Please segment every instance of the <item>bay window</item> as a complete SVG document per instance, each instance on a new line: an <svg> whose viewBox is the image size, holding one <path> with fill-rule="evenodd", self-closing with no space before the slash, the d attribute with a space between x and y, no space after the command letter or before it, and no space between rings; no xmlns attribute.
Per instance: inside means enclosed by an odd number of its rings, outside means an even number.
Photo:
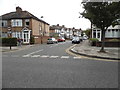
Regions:
<svg viewBox="0 0 120 90"><path fill-rule="evenodd" d="M20 19L15 19L11 20L12 27L22 27L22 20Z"/></svg>

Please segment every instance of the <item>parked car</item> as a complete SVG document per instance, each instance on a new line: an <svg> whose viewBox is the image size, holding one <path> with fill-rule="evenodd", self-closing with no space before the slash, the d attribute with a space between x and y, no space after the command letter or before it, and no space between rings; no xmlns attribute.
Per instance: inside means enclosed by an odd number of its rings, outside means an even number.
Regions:
<svg viewBox="0 0 120 90"><path fill-rule="evenodd" d="M47 44L51 44L58 43L58 41L54 38L50 38L47 40Z"/></svg>
<svg viewBox="0 0 120 90"><path fill-rule="evenodd" d="M59 37L58 42L65 42L65 40L62 36L62 38L60 38Z"/></svg>
<svg viewBox="0 0 120 90"><path fill-rule="evenodd" d="M78 37L73 37L72 42L74 44L79 44L80 42L80 38Z"/></svg>

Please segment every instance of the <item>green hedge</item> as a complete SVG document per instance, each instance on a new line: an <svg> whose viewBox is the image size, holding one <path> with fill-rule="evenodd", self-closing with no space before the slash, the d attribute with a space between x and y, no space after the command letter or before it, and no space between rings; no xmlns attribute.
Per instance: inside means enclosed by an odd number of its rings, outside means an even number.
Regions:
<svg viewBox="0 0 120 90"><path fill-rule="evenodd" d="M100 41L96 38L91 38L88 40L95 42Z"/></svg>
<svg viewBox="0 0 120 90"><path fill-rule="evenodd" d="M96 45L99 40L96 38L90 38L89 41L91 46L96 46Z"/></svg>
<svg viewBox="0 0 120 90"><path fill-rule="evenodd" d="M1 38L2 44L4 46L17 46L17 38Z"/></svg>

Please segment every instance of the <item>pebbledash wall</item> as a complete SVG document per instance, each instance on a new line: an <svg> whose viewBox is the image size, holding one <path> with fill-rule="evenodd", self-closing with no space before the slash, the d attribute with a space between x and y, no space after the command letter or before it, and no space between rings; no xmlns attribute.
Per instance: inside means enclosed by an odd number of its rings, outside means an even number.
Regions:
<svg viewBox="0 0 120 90"><path fill-rule="evenodd" d="M23 44L30 44L30 38L33 37L34 37L35 41L35 43L41 43L41 38L42 36L42 41L45 42L46 42L46 41L49 37L49 24L42 20L38 18L32 14L27 11L21 11L23 10L19 7L16 7L16 12L12 12L5 14L1 16L0 17L1 18L0 21L0 37L14 37L18 38L23 39Z"/></svg>

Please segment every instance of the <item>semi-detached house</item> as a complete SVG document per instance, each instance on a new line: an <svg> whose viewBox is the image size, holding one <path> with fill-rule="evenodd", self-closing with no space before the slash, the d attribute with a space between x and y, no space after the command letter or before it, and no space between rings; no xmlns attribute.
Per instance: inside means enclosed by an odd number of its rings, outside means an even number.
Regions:
<svg viewBox="0 0 120 90"><path fill-rule="evenodd" d="M16 7L16 11L15 12L11 12L3 15L1 16L0 17L1 18L0 21L0 32L1 37L12 37L21 38L23 40L23 44L30 44L30 38L33 37L35 41L35 43L41 43L41 41L44 42L46 42L47 38L49 38L49 24L46 22L38 18L32 14L27 11L21 11L23 10L19 7Z"/></svg>

